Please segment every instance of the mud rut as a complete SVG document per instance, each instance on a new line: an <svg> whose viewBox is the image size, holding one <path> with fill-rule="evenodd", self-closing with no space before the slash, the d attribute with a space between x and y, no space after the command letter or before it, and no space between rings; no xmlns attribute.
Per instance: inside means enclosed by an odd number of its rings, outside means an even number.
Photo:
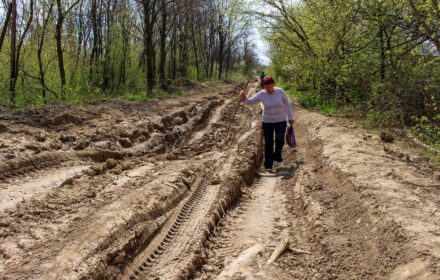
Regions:
<svg viewBox="0 0 440 280"><path fill-rule="evenodd" d="M0 155L0 279L439 279L440 226L436 216L427 217L440 202L436 179L438 174L422 162L387 147L380 156L389 159L380 169L401 164L400 172L391 171L403 184L413 175L425 179L418 182L420 188L402 187L402 193L426 206L414 217L410 217L393 202L382 204L379 194L362 190L365 185L353 183L350 178L362 178L353 170L344 170L334 162L348 162L347 158L333 158L332 142L318 133L320 127L344 127L344 124L328 123L326 119L297 107L299 152L284 149L284 162L276 168L276 174L266 174L259 169L262 158L262 138L258 123L260 109L241 107L233 121L231 117L235 108L239 85L199 90L194 95L130 104L108 104L103 106L72 108L51 108L1 117L6 124L0 135L1 144ZM266 266L265 262L281 238L289 238L291 246L273 266ZM259 253L247 258L237 271L228 270L241 253L255 244L262 245ZM370 135L349 130L345 137L363 137L376 150L383 147ZM360 154L374 153L357 146L347 149L357 153L348 157L358 159ZM425 228L416 230L404 221L413 219L421 220ZM230 121L232 141L222 145ZM248 90L252 94L257 89L254 83Z"/></svg>

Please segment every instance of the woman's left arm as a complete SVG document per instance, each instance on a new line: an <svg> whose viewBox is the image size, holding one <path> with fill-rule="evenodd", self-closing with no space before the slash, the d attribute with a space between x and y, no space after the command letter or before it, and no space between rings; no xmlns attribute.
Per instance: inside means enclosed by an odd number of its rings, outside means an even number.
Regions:
<svg viewBox="0 0 440 280"><path fill-rule="evenodd" d="M284 104L288 119L290 125L293 125L294 123L294 118L292 109L291 104L288 97L287 96L283 90L282 91L283 95L282 100Z"/></svg>

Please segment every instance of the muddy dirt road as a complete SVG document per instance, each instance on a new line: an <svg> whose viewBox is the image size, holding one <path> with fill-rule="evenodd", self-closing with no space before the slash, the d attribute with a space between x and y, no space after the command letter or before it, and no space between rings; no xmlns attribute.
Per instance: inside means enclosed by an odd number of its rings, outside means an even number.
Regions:
<svg viewBox="0 0 440 280"><path fill-rule="evenodd" d="M297 118L298 152L285 148L283 161L274 174L265 174L260 168L263 154L258 107L241 107L233 120L239 84L195 90L183 96L131 103L116 103L78 107L59 106L0 115L0 279L440 279L440 210L440 174L425 161L391 144L383 144L377 135L371 134L346 121L329 118L295 107ZM273 264L267 267L266 262L282 238L290 239L290 248ZM231 120L230 142L223 144ZM248 86L249 95L255 93L257 83Z"/></svg>

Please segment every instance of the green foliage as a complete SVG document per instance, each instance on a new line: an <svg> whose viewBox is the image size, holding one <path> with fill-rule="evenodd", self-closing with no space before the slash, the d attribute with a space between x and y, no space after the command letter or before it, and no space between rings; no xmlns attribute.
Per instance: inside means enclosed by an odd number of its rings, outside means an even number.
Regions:
<svg viewBox="0 0 440 280"><path fill-rule="evenodd" d="M416 24L416 16L408 1L397 0L383 1L354 1L344 0L331 3L323 0L309 1L284 2L285 6L274 26L279 32L271 32L267 38L270 42L273 62L268 71L286 83L292 83L298 92L294 94L303 104L329 112L333 112L338 108L350 107L358 109L371 124L381 127L398 127L414 125L413 117L427 116L431 120L440 113L440 56L435 44L436 33L429 37L420 35L422 27ZM438 27L440 22L438 17L433 17L438 11L433 11L428 1L414 1L421 12L418 19L429 23L429 27Z"/></svg>
<svg viewBox="0 0 440 280"><path fill-rule="evenodd" d="M126 64L126 77L123 83L115 70L120 69L122 61L121 46L116 32L113 38L115 42L111 48L109 56L110 80L105 84L102 70L103 64L95 69L93 76L90 75L90 65L88 59L80 58L76 63L77 57L73 54L66 51L64 56L67 80L66 95L64 102L72 104L97 103L113 99L133 101L144 100L159 97L181 94L181 92L175 92L170 93L160 90L156 90L150 95L146 95L146 74L143 68L138 66L137 60L142 50L142 46L133 46L129 53ZM16 87L16 101L15 106L19 108L30 107L38 107L48 104L60 102L60 83L56 54L56 48L54 42L47 40L43 54L43 63L47 66L45 74L46 86L58 95L58 99L50 90L46 90L46 98L43 100L41 82L37 79L25 75L30 75L38 78L39 74L37 56L37 47L33 41L23 46L22 54L23 66ZM6 67L0 68L0 106L6 107L8 103L9 85L9 71L8 67L9 59L6 53L0 51L0 64ZM231 71L228 79L239 80L244 80L249 78L239 71ZM187 72L189 78L194 80L197 78L195 66L190 65ZM219 84L218 80L214 78L205 80L204 85Z"/></svg>
<svg viewBox="0 0 440 280"><path fill-rule="evenodd" d="M382 128L387 127L399 127L401 126L399 114L394 110L390 110L380 111L374 109L370 109L367 114L367 122L368 120L370 126Z"/></svg>
<svg viewBox="0 0 440 280"><path fill-rule="evenodd" d="M253 77L250 76L243 72L240 72L236 71L229 74L228 79L229 80L233 80L240 81L252 79Z"/></svg>
<svg viewBox="0 0 440 280"><path fill-rule="evenodd" d="M299 93L298 91L298 93L293 96L295 96L299 99L302 105L303 105L307 108L316 108L322 112L328 114L333 114L337 112L337 109L335 105L329 101L325 100L317 94L311 93Z"/></svg>
<svg viewBox="0 0 440 280"><path fill-rule="evenodd" d="M415 124L411 129L414 135L426 143L432 145L436 146L436 148L440 150L440 114L437 114L432 120L425 116L417 117L413 117Z"/></svg>
<svg viewBox="0 0 440 280"><path fill-rule="evenodd" d="M288 84L281 84L279 85L290 97L298 100L302 106L311 109L316 109L326 114L334 114L338 111L336 106L332 102L325 100L317 94L312 93L308 92L302 92L295 90L292 84L286 83Z"/></svg>
<svg viewBox="0 0 440 280"><path fill-rule="evenodd" d="M438 168L440 168L440 155L436 153L434 153L425 149L420 148L415 151L419 154L419 155L429 160L435 166ZM440 146L436 146L437 150L440 150Z"/></svg>
<svg viewBox="0 0 440 280"><path fill-rule="evenodd" d="M54 1L38 1L38 9L34 16L20 52L18 80L15 89L15 107L28 107L60 102L76 104L112 99L142 100L166 95L156 89L169 86L180 79L208 80L215 84L222 68L220 80L245 79L243 73L248 74L255 65L249 62L256 61L256 54L250 51L251 45L243 46L242 41L250 41L251 17L243 13L246 1L241 0L229 0L225 1L212 1L208 3L189 1L156 1L147 7L158 15L151 18L154 22L147 24L154 27L151 46L146 43L148 35L142 3L135 7L127 3L99 2L92 6L89 1L75 1L76 5L65 11L62 33L62 48L66 81L63 91L66 96L61 96L62 90L55 35L56 20L60 18ZM10 30L8 30L0 55L0 107L7 107L9 102L10 52ZM23 6L18 13L18 31L22 33L28 18L29 3L22 1ZM164 64L161 64L161 28L164 18L167 35L164 39L166 52ZM40 73L38 54L39 43L44 31L45 37L41 55L44 72L44 88ZM153 81L149 80L147 86L147 70L150 66L152 71L156 71ZM92 12L95 7L99 23L88 17ZM159 75L159 65L164 65L165 82ZM55 5L50 15L48 7L51 3ZM48 15L47 28L43 30L43 24ZM149 58L153 58L153 67L147 62ZM162 11L161 3L166 3L167 8ZM222 49L220 49L220 35L222 39Z"/></svg>

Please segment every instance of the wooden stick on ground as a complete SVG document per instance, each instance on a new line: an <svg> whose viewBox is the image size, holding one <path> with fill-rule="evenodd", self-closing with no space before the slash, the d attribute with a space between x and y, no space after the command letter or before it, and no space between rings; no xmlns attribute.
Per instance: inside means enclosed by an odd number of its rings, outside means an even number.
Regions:
<svg viewBox="0 0 440 280"><path fill-rule="evenodd" d="M266 264L268 266L270 265L278 259L289 246L290 243L288 239L286 238L284 238L281 243L277 246L271 256L268 260Z"/></svg>
<svg viewBox="0 0 440 280"><path fill-rule="evenodd" d="M310 252L299 249L289 247L291 248L288 249L295 253L300 254L311 254Z"/></svg>

